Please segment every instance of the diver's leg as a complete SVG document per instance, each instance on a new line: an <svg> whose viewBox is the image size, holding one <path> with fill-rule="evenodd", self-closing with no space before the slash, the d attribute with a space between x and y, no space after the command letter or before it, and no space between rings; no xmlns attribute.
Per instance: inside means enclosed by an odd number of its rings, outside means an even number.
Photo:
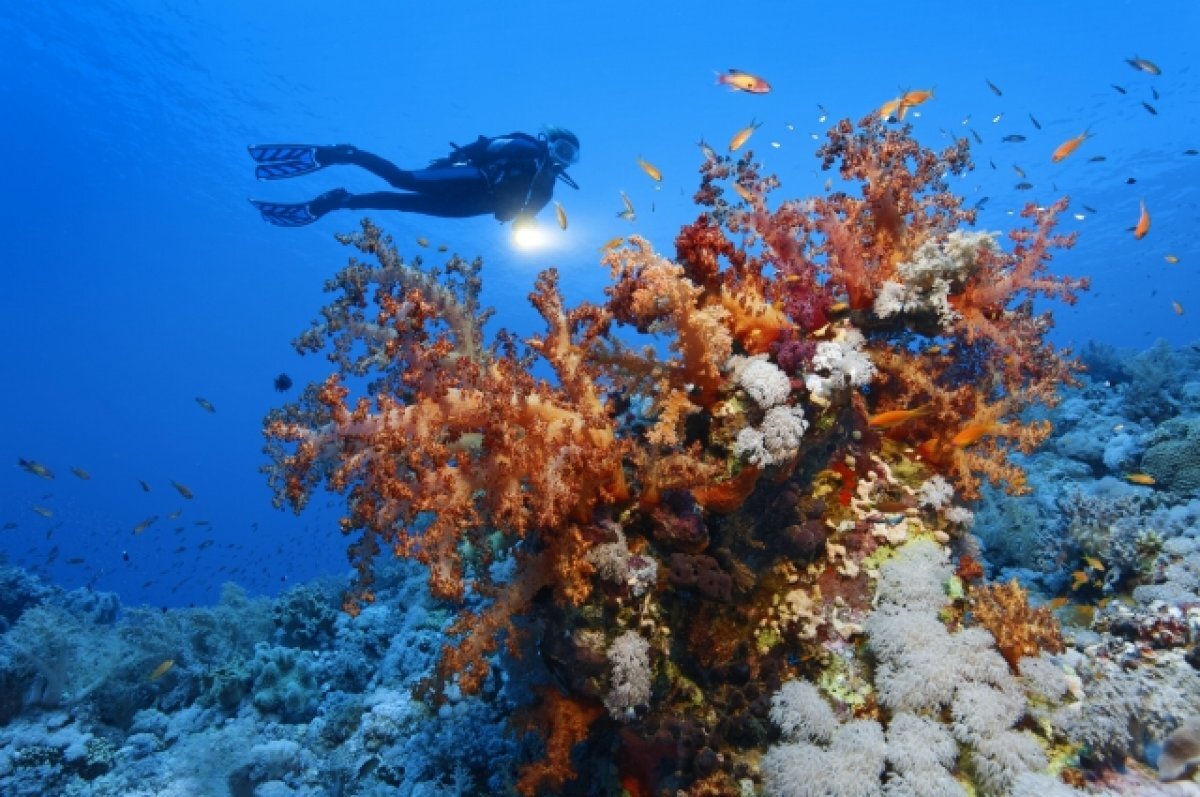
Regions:
<svg viewBox="0 0 1200 797"><path fill-rule="evenodd" d="M378 192L348 195L339 199L339 207L358 210L393 210L441 217L458 218L489 214L493 212L491 199L486 193L477 191L454 194L446 191L440 194L418 193Z"/></svg>
<svg viewBox="0 0 1200 797"><path fill-rule="evenodd" d="M465 164L432 167L415 170L404 170L384 158L348 145L340 145L328 147L316 147L315 158L322 166L335 165L355 165L380 177L396 188L425 194L454 195L458 196L488 190L488 184L483 172L473 165Z"/></svg>

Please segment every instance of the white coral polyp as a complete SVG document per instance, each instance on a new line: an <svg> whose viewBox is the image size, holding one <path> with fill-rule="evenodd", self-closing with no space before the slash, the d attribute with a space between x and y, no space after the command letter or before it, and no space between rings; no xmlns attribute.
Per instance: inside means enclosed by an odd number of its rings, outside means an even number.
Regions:
<svg viewBox="0 0 1200 797"><path fill-rule="evenodd" d="M740 431L734 443L734 452L754 465L762 467L786 461L798 454L804 433L808 426L801 407L781 405L768 409L760 428L747 427Z"/></svg>
<svg viewBox="0 0 1200 797"><path fill-rule="evenodd" d="M791 391L791 384L788 375L765 358L761 359L756 358L748 362L741 370L738 376L738 383L761 408L768 409L786 401Z"/></svg>

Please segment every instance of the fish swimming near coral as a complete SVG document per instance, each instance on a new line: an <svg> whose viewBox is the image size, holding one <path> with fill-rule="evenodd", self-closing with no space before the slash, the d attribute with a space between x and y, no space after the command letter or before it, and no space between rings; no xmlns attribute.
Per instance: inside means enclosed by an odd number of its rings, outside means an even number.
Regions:
<svg viewBox="0 0 1200 797"><path fill-rule="evenodd" d="M729 152L735 152L741 148L749 139L753 134L755 130L761 127L762 123L752 120L750 124L738 131L732 138L729 144Z"/></svg>
<svg viewBox="0 0 1200 797"><path fill-rule="evenodd" d="M868 425L872 428L889 429L914 419L928 415L933 408L929 403L915 408L885 411L871 415L868 419Z"/></svg>
<svg viewBox="0 0 1200 797"><path fill-rule="evenodd" d="M154 681L160 678L168 672L173 667L174 663L174 659L167 659L162 662L149 674L148 679L150 681Z"/></svg>
<svg viewBox="0 0 1200 797"><path fill-rule="evenodd" d="M1156 482L1155 478L1148 473L1134 473L1126 474L1125 478L1129 483L1141 486L1154 486Z"/></svg>
<svg viewBox="0 0 1200 797"><path fill-rule="evenodd" d="M620 194L624 206L623 210L617 213L617 217L633 222L636 218L636 214L632 203L623 190Z"/></svg>
<svg viewBox="0 0 1200 797"><path fill-rule="evenodd" d="M768 81L754 74L731 68L726 74L716 73L716 85L727 85L731 90L754 94L762 94L769 93L772 87Z"/></svg>
<svg viewBox="0 0 1200 797"><path fill-rule="evenodd" d="M293 381L289 375L285 373L280 373L273 381L274 389L279 392L285 392L293 386Z"/></svg>
<svg viewBox="0 0 1200 797"><path fill-rule="evenodd" d="M561 230L565 231L568 227L568 219L565 210L559 202L555 200L555 213L557 222Z"/></svg>

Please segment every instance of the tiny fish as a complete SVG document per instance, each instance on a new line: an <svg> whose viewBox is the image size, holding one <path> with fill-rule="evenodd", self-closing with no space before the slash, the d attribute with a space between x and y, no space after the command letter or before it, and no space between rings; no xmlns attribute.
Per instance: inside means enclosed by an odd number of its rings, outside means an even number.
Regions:
<svg viewBox="0 0 1200 797"><path fill-rule="evenodd" d="M1127 94L1127 90L1119 85L1114 84L1110 84L1112 88L1113 88L1117 91L1122 95Z"/></svg>
<svg viewBox="0 0 1200 797"><path fill-rule="evenodd" d="M1125 478L1128 482L1139 485L1146 486L1151 486L1157 483L1154 477L1146 473L1132 473L1126 475Z"/></svg>
<svg viewBox="0 0 1200 797"><path fill-rule="evenodd" d="M998 113L992 118L992 122L994 123L998 123L1003 117L1003 113Z"/></svg>
<svg viewBox="0 0 1200 797"><path fill-rule="evenodd" d="M415 242L423 248L427 248L429 246L429 242L427 238L422 236L417 238Z"/></svg>
<svg viewBox="0 0 1200 797"><path fill-rule="evenodd" d="M714 150L702 138L697 144L700 148L706 160L710 162L716 160L717 156Z"/></svg>
<svg viewBox="0 0 1200 797"><path fill-rule="evenodd" d="M1087 205L1082 205L1083 209L1088 212L1092 214L1096 214L1097 212L1095 209Z"/></svg>
<svg viewBox="0 0 1200 797"><path fill-rule="evenodd" d="M555 200L555 212L556 218L561 230L565 231L568 227L568 219L565 210L559 202Z"/></svg>
<svg viewBox="0 0 1200 797"><path fill-rule="evenodd" d="M616 236L604 243L600 249L602 252L614 249L622 244L625 239L621 236Z"/></svg>
<svg viewBox="0 0 1200 797"><path fill-rule="evenodd" d="M984 196L977 201L974 205L975 209L982 209L985 204L990 200L990 196Z"/></svg>
<svg viewBox="0 0 1200 797"><path fill-rule="evenodd" d="M1147 111L1153 115L1158 115L1158 111L1154 107L1148 103L1142 100L1141 104Z"/></svg>
<svg viewBox="0 0 1200 797"><path fill-rule="evenodd" d="M662 175L660 170L652 164L640 157L636 160L638 164L644 172L656 182L662 182Z"/></svg>
<svg viewBox="0 0 1200 797"><path fill-rule="evenodd" d="M171 479L172 486L180 493L180 495L184 498L189 500L194 498L193 492L186 486Z"/></svg>
<svg viewBox="0 0 1200 797"><path fill-rule="evenodd" d="M18 464L21 468L34 475L46 480L52 480L55 478L53 472L43 464L37 461L23 459L19 457Z"/></svg>
<svg viewBox="0 0 1200 797"><path fill-rule="evenodd" d="M194 398L196 402L201 408L210 413L215 413L216 411L214 405L209 401L203 397L198 396Z"/></svg>
<svg viewBox="0 0 1200 797"><path fill-rule="evenodd" d="M1102 162L1106 161L1106 156L1100 155L1096 155L1098 156L1094 156L1087 161L1090 163Z"/></svg>
<svg viewBox="0 0 1200 797"><path fill-rule="evenodd" d="M1033 184L1026 182L1020 182L1014 186L1016 190L1028 190L1034 188Z"/></svg>
<svg viewBox="0 0 1200 797"><path fill-rule="evenodd" d="M989 158L989 163L990 167L994 170L998 169L997 168L993 161Z"/></svg>
<svg viewBox="0 0 1200 797"><path fill-rule="evenodd" d="M1105 569L1103 562L1095 556L1084 556L1083 558L1086 565L1093 570L1104 571Z"/></svg>
<svg viewBox="0 0 1200 797"><path fill-rule="evenodd" d="M150 492L151 490L150 486L143 480L139 480L139 483L144 492Z"/></svg>
<svg viewBox="0 0 1200 797"><path fill-rule="evenodd" d="M53 510L39 505L33 505L31 508L34 512L48 519L54 516Z"/></svg>
<svg viewBox="0 0 1200 797"><path fill-rule="evenodd" d="M1135 69L1151 75L1157 76L1162 74L1161 69L1155 64L1147 59L1136 56L1124 60Z"/></svg>
<svg viewBox="0 0 1200 797"><path fill-rule="evenodd" d="M1072 215L1076 220L1080 220L1081 221L1086 219L1086 215L1082 213L1076 213Z"/></svg>
<svg viewBox="0 0 1200 797"><path fill-rule="evenodd" d="M278 392L285 392L293 386L293 381L289 375L285 373L280 373L273 381L274 389Z"/></svg>
<svg viewBox="0 0 1200 797"><path fill-rule="evenodd" d="M1193 156L1200 154L1200 150L1194 149L1188 149L1183 152L1184 155Z"/></svg>
<svg viewBox="0 0 1200 797"><path fill-rule="evenodd" d="M1036 129L1040 130L1042 127L1038 120L1030 113L1029 116L1030 119Z"/></svg>
<svg viewBox="0 0 1200 797"><path fill-rule="evenodd" d="M635 220L636 216L633 205L623 190L620 195L624 205L624 209L616 214L618 217L632 222Z"/></svg>
<svg viewBox="0 0 1200 797"><path fill-rule="evenodd" d="M168 672L173 667L174 663L174 659L166 659L157 666L149 675L148 680L150 681L154 681L160 678Z"/></svg>
<svg viewBox="0 0 1200 797"><path fill-rule="evenodd" d="M18 523L11 521L4 523L3 528L5 530L10 530L14 529L18 527Z"/></svg>
<svg viewBox="0 0 1200 797"><path fill-rule="evenodd" d="M69 565L77 566L85 563L85 559L81 557L71 557L66 560L66 563Z"/></svg>
<svg viewBox="0 0 1200 797"><path fill-rule="evenodd" d="M1018 143L1026 141L1026 136L1019 134L1010 134L1003 137L1002 140L1003 142L1012 143Z"/></svg>
<svg viewBox="0 0 1200 797"><path fill-rule="evenodd" d="M1137 180L1133 177L1130 177L1126 179L1125 184L1130 185L1136 184Z"/></svg>
<svg viewBox="0 0 1200 797"><path fill-rule="evenodd" d="M1027 176L1023 169L1018 165L1014 163L1013 168L1014 170L1019 177L1023 179Z"/></svg>
<svg viewBox="0 0 1200 797"><path fill-rule="evenodd" d="M978 132L972 128L970 131L975 140L977 144L982 144L983 140Z"/></svg>
<svg viewBox="0 0 1200 797"><path fill-rule="evenodd" d="M733 188L744 201L752 204L755 200L755 196L750 190L738 183L734 183Z"/></svg>
<svg viewBox="0 0 1200 797"><path fill-rule="evenodd" d="M167 520L174 520L181 516L183 511L182 506L167 516Z"/></svg>
<svg viewBox="0 0 1200 797"><path fill-rule="evenodd" d="M758 123L752 120L751 123L736 133L730 141L729 146L730 152L735 152L743 146L762 123Z"/></svg>
<svg viewBox="0 0 1200 797"><path fill-rule="evenodd" d="M1140 240L1149 232L1151 224L1151 219L1145 204L1144 200L1140 200L1140 211L1139 218L1133 232L1135 239Z"/></svg>
<svg viewBox="0 0 1200 797"><path fill-rule="evenodd" d="M901 101L904 106L911 108L922 104L934 98L934 92L931 88L927 90L912 90L908 91L901 97Z"/></svg>
<svg viewBox="0 0 1200 797"><path fill-rule="evenodd" d="M989 80L985 79L985 82L987 85L996 96L1002 96L1002 92L1000 88L995 85L994 83Z"/></svg>
<svg viewBox="0 0 1200 797"><path fill-rule="evenodd" d="M1179 259L1175 254L1171 254L1164 255L1164 260L1169 264L1174 265L1179 263Z"/></svg>
<svg viewBox="0 0 1200 797"><path fill-rule="evenodd" d="M771 85L765 79L747 72L730 68L726 74L716 73L716 85L728 85L731 90L755 94L763 94L771 92Z"/></svg>
<svg viewBox="0 0 1200 797"><path fill-rule="evenodd" d="M445 244L439 244L436 250L440 253L444 253L448 251L449 247Z"/></svg>
<svg viewBox="0 0 1200 797"><path fill-rule="evenodd" d="M138 523L132 530L133 535L138 535L142 533L146 530L159 519L157 515L153 515Z"/></svg>
<svg viewBox="0 0 1200 797"><path fill-rule="evenodd" d="M1152 98L1156 100L1160 99L1159 93L1155 87L1151 87Z"/></svg>
<svg viewBox="0 0 1200 797"><path fill-rule="evenodd" d="M1176 315L1182 316L1184 313L1184 309L1181 304L1177 301L1172 301L1172 307Z"/></svg>
<svg viewBox="0 0 1200 797"><path fill-rule="evenodd" d="M892 120L896 119L903 120L907 112L907 106L904 105L903 98L896 98L886 102L880 107L878 112L881 118L885 120Z"/></svg>

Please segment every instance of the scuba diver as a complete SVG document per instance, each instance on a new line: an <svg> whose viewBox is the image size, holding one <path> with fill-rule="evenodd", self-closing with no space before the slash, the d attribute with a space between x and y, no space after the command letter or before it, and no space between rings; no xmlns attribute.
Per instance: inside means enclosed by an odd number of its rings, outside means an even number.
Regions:
<svg viewBox="0 0 1200 797"><path fill-rule="evenodd" d="M548 127L536 137L519 132L492 138L482 136L463 148L451 142L452 152L419 170L404 170L380 156L350 146L258 145L249 147L249 154L259 164L254 170L257 179L272 180L295 177L335 165L354 165L375 174L403 192L384 191L356 194L338 187L307 202L292 204L250 200L266 221L278 226L295 227L311 224L329 212L340 209L396 210L445 217L464 217L492 214L501 222L534 216L551 200L556 181L560 179L577 190L578 186L566 173L566 168L579 160L579 140L573 133L561 127Z"/></svg>

